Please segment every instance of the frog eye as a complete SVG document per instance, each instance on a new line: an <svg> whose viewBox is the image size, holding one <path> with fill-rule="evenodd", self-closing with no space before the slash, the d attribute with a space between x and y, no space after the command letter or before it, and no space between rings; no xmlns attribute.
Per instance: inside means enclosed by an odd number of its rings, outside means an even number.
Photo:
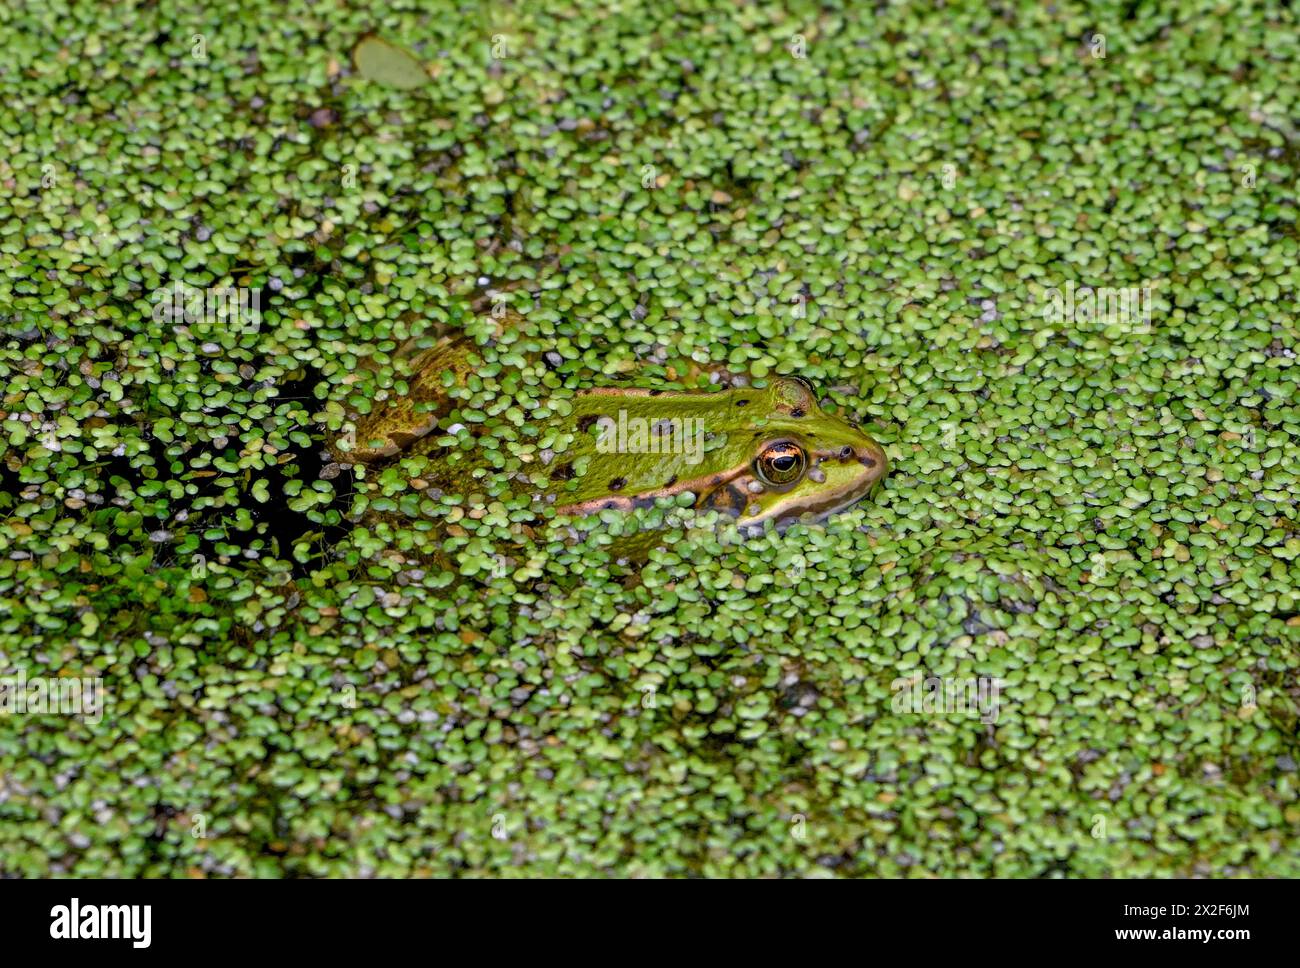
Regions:
<svg viewBox="0 0 1300 968"><path fill-rule="evenodd" d="M788 485L798 480L803 474L807 465L807 459L803 449L793 442L783 441L767 445L755 460L754 468L759 478L763 483L773 486L781 486Z"/></svg>

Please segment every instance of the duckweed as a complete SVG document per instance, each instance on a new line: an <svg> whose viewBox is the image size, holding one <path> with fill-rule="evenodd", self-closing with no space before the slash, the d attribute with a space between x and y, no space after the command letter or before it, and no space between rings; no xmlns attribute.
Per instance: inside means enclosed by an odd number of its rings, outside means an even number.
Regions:
<svg viewBox="0 0 1300 968"><path fill-rule="evenodd" d="M436 14L405 4L26 5L2 13L0 208L0 676L103 683L103 715L8 707L0 716L0 872L164 877L588 875L867 876L1300 876L1300 602L1296 383L1297 137L1288 113L1300 93L1294 14L1273 5L958 3L859 8L851 4L573 3L556 10L474 2ZM520 479L554 442L529 436L527 415L595 382L703 386L797 372L887 445L894 472L875 498L823 523L756 535L669 506L566 522L539 514ZM445 328L474 334L485 359L460 395L446 444L483 468L474 494L422 489L419 458L369 472L335 463L324 448L353 411L403 387L396 348ZM999 682L997 711L906 707L927 680ZM1045 306L1083 286L1106 308L1049 318ZM362 37L378 38L379 68L352 58ZM659 539L637 556L623 542L649 533Z"/></svg>

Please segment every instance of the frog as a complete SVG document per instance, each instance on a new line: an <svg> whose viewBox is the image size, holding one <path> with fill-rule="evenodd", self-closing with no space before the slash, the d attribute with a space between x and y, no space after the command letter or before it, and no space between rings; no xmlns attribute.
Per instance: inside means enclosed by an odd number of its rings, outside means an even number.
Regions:
<svg viewBox="0 0 1300 968"><path fill-rule="evenodd" d="M598 386L576 391L564 407L550 408L536 430L539 437L553 428L570 441L564 449L543 454L543 467L526 478L539 500L560 515L575 517L649 507L664 499L702 511L725 512L745 532L821 521L861 501L886 477L890 463L882 446L856 423L823 410L812 382L793 374L769 378L763 386L735 385L724 389L688 390L620 385ZM413 340L398 350L394 360L406 392L388 394L365 414L354 415L353 427L329 444L333 458L343 464L375 465L413 455L438 453L438 429L456 404L448 392L469 377L481 363L474 340L463 334L447 334L426 345ZM467 481L463 472L448 487Z"/></svg>

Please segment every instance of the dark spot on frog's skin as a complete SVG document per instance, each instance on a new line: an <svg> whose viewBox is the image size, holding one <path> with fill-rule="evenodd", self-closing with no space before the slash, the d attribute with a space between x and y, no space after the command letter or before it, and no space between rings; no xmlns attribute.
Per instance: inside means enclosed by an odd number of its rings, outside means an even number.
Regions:
<svg viewBox="0 0 1300 968"><path fill-rule="evenodd" d="M579 431L585 433L600 419L595 415L584 415L577 420L577 427Z"/></svg>
<svg viewBox="0 0 1300 968"><path fill-rule="evenodd" d="M603 506L604 509L612 510L618 507L619 502L612 500L607 500Z"/></svg>
<svg viewBox="0 0 1300 968"><path fill-rule="evenodd" d="M626 478L622 477L618 477L609 481L608 486L610 490L617 491L626 485Z"/></svg>
<svg viewBox="0 0 1300 968"><path fill-rule="evenodd" d="M639 509L654 507L656 501L655 497L643 496L632 499L632 507Z"/></svg>
<svg viewBox="0 0 1300 968"><path fill-rule="evenodd" d="M871 468L875 467L877 462L872 458L868 456L864 456L860 461L861 464L866 467Z"/></svg>
<svg viewBox="0 0 1300 968"><path fill-rule="evenodd" d="M738 398L735 402L735 406L741 407L749 404L750 400L746 398Z"/></svg>
<svg viewBox="0 0 1300 968"><path fill-rule="evenodd" d="M664 391L660 389L651 389L648 395L652 397L656 397L662 394Z"/></svg>
<svg viewBox="0 0 1300 968"><path fill-rule="evenodd" d="M678 479L677 475L673 475L665 484L664 487L665 489L670 488L676 483Z"/></svg>
<svg viewBox="0 0 1300 968"><path fill-rule="evenodd" d="M806 416L806 411L801 408L795 408L790 411L790 417L797 419Z"/></svg>
<svg viewBox="0 0 1300 968"><path fill-rule="evenodd" d="M571 480L574 476L574 470L571 462L566 462L556 466L550 477L552 481L566 481Z"/></svg>
<svg viewBox="0 0 1300 968"><path fill-rule="evenodd" d="M745 508L749 497L736 485L730 485L715 489L709 496L705 503L705 507L738 514Z"/></svg>

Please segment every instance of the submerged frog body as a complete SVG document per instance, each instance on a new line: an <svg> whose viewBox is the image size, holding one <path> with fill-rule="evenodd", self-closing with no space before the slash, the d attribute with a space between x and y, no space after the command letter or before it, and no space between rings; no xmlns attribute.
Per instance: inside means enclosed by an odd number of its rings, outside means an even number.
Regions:
<svg viewBox="0 0 1300 968"><path fill-rule="evenodd" d="M537 492L561 514L582 515L604 510L629 510L689 492L697 509L716 509L734 515L742 528L820 518L858 502L887 472L887 457L878 443L851 423L822 412L810 383L800 378L778 377L762 388L741 388L712 392L688 392L609 387L580 391L571 398L566 414L549 416L539 431L557 429L572 437L568 447L552 455L541 472ZM368 414L357 419L355 432L344 445L333 446L340 461L373 463L408 453L435 453L430 433L454 406L447 392L464 380L477 363L472 340L448 336L427 349L404 353L407 392L382 401Z"/></svg>

